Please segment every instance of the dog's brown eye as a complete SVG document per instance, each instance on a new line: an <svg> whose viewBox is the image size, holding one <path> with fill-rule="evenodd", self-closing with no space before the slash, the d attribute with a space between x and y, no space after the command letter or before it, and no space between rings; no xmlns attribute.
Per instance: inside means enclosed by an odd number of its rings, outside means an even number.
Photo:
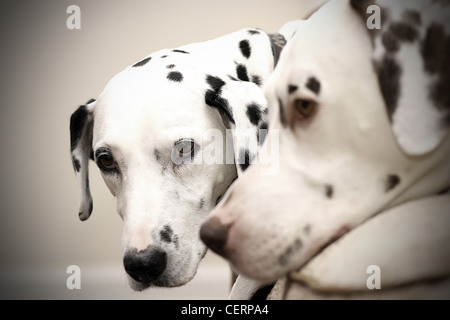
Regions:
<svg viewBox="0 0 450 320"><path fill-rule="evenodd" d="M311 116L314 112L316 108L316 103L310 100L302 99L298 99L294 101L294 107L297 112L303 117L301 118L307 118Z"/></svg>
<svg viewBox="0 0 450 320"><path fill-rule="evenodd" d="M98 157L97 162L103 170L113 170L117 168L117 165L113 157L109 154L103 154Z"/></svg>

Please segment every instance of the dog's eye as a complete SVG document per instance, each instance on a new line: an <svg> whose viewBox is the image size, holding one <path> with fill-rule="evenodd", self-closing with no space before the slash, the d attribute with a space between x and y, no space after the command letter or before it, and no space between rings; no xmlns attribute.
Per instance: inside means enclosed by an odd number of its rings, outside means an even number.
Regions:
<svg viewBox="0 0 450 320"><path fill-rule="evenodd" d="M109 171L117 169L117 165L113 157L109 154L102 154L97 157L97 162L100 168L106 171Z"/></svg>
<svg viewBox="0 0 450 320"><path fill-rule="evenodd" d="M191 139L183 139L181 140L180 140L176 143L178 151L178 155L180 158L184 158L189 156L193 157L194 156L195 146L195 141Z"/></svg>
<svg viewBox="0 0 450 320"><path fill-rule="evenodd" d="M199 149L199 145L192 139L181 139L175 142L174 146L172 150L172 162L177 165L191 163Z"/></svg>
<svg viewBox="0 0 450 320"><path fill-rule="evenodd" d="M307 118L313 115L315 111L316 107L316 103L314 101L303 99L296 99L293 104L294 108L302 118Z"/></svg>

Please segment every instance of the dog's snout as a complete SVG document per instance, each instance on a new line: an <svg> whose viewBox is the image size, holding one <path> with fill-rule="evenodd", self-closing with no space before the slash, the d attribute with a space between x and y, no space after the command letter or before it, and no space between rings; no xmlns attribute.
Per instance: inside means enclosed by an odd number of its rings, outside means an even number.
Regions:
<svg viewBox="0 0 450 320"><path fill-rule="evenodd" d="M160 247L153 245L149 245L146 249L139 251L136 249L129 250L125 255L123 261L126 272L135 280L146 284L150 283L163 273L166 268L167 262L167 253Z"/></svg>
<svg viewBox="0 0 450 320"><path fill-rule="evenodd" d="M205 222L201 227L200 232L200 237L203 242L212 250L216 253L226 258L226 253L224 249L227 239L229 227L221 223L218 219L213 217Z"/></svg>

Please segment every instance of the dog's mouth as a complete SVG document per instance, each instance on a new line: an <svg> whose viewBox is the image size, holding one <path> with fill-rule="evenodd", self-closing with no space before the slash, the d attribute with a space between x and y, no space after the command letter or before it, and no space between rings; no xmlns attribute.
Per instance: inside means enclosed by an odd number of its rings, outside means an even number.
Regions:
<svg viewBox="0 0 450 320"><path fill-rule="evenodd" d="M162 276L152 281L148 281L146 280L140 281L136 280L130 276L128 274L128 281L131 288L136 291L142 291L148 288L153 287L176 287L184 285L192 279L189 279L185 281L180 282L170 277Z"/></svg>
<svg viewBox="0 0 450 320"><path fill-rule="evenodd" d="M177 287L182 286L188 283L194 277L195 273L192 276L187 274L181 274L182 272L176 274L172 274L169 272L165 272L159 276L155 278L149 279L136 276L132 276L129 274L127 274L129 284L132 289L136 291L142 291L148 288L153 287L166 287L168 288L173 287Z"/></svg>

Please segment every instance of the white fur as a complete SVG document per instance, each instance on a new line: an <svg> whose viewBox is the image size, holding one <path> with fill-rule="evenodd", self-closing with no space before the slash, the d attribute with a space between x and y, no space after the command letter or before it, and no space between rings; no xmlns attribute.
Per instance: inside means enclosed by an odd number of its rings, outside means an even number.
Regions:
<svg viewBox="0 0 450 320"><path fill-rule="evenodd" d="M259 165L252 165L227 193L224 200L210 215L229 227L228 236L224 251L234 267L244 276L264 281L273 281L303 266L327 244L380 212L414 199L431 196L449 187L450 163L448 156L450 149L450 136L447 130L438 149L420 157L413 157L404 153L391 127L372 63L372 46L364 23L347 1L337 0L326 4L308 20L285 48L277 67L266 85L265 91L269 104L269 121L271 130L280 130L280 171L274 176L261 175ZM314 99L318 109L310 120L293 120L292 104L295 99ZM304 87L309 76L315 76L322 84L318 97ZM283 104L288 117L288 124L285 128L280 124L279 103ZM399 184L388 191L387 177L394 174L400 178ZM299 88L290 96L287 89L290 84ZM332 196L326 196L327 186L332 186ZM327 267L333 268L329 259Z"/></svg>
<svg viewBox="0 0 450 320"><path fill-rule="evenodd" d="M113 195L117 198L117 211L124 221L122 243L124 255L131 250L142 251L152 244L162 248L167 254L167 266L162 274L151 284L143 284L129 277L130 287L140 291L151 285L171 287L185 284L194 277L199 263L207 249L199 237L200 225L237 176L236 164L227 164L227 155L224 151L221 163L212 163L207 159L196 159L195 164L175 166L171 157L175 143L181 139L193 139L204 147L205 132L214 130L222 140L216 142L226 148L226 125L216 107L206 104L205 93L212 88L207 82L207 75L218 77L227 83L221 89L221 98L227 99L235 121L229 125L238 135L233 146L236 160L244 142L252 155L258 154L258 146L255 126L246 114L248 104L257 103L263 111L266 107L266 100L260 87L254 82L237 80L236 69L238 64L245 65L248 76L257 75L262 85L272 71L275 63L269 36L262 31L251 33L246 29L211 40L177 48L189 53L173 52L171 48L150 54L151 60L141 66L130 66L112 78L96 101L88 104L86 120L80 140L72 151L74 166L78 163L82 166L77 175L80 185L80 219L85 220L90 216L91 200L88 183L88 160L91 147L94 153L105 148L109 150L118 166L119 173L102 172L103 179ZM251 50L250 57L244 57L239 45L243 39L249 39ZM170 71L179 71L183 75L182 83L166 79ZM161 233L170 226L171 241L164 241ZM262 121L266 122L265 115L262 111Z"/></svg>

